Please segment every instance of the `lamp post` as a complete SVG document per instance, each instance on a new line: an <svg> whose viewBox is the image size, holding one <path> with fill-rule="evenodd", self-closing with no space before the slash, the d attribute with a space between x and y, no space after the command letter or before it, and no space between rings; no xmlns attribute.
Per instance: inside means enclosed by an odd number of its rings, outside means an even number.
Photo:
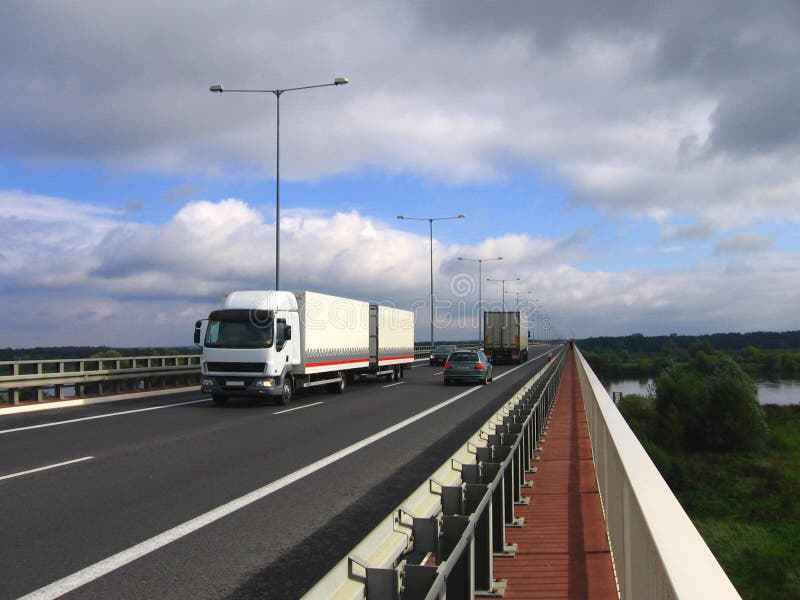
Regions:
<svg viewBox="0 0 800 600"><path fill-rule="evenodd" d="M209 91L217 93L229 92L246 93L273 93L276 98L276 190L275 194L276 198L276 246L275 289L276 291L280 289L280 179L280 97L284 92L324 87L345 85L350 81L344 77L336 77L332 83L319 84L279 89L225 89L219 84L211 85Z"/></svg>
<svg viewBox="0 0 800 600"><path fill-rule="evenodd" d="M458 257L459 261L477 262L479 271L478 284L479 282L479 337L480 335L479 343L483 345L484 335L483 330L482 307L482 262L493 261L498 261L502 260L502 257L477 259L471 258L466 258Z"/></svg>
<svg viewBox="0 0 800 600"><path fill-rule="evenodd" d="M519 277L511 279L496 279L488 278L485 280L492 282L502 282L502 296L503 312L505 312L505 283L508 281L519 281L520 279Z"/></svg>
<svg viewBox="0 0 800 600"><path fill-rule="evenodd" d="M464 219L463 213L456 216L430 218L430 217L421 218L417 217L409 217L402 215L398 215L396 219L408 220L428 221L430 230L430 293L431 297L430 316L430 326L431 346L434 345L434 295L433 268L433 244L432 229L434 221L456 219Z"/></svg>

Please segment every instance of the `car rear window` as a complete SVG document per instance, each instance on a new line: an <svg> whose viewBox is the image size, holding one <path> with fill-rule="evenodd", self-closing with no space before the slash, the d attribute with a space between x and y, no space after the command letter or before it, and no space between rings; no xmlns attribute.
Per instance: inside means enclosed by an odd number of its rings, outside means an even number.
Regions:
<svg viewBox="0 0 800 600"><path fill-rule="evenodd" d="M448 360L452 362L464 362L468 361L473 362L478 362L478 357L475 353L461 352L456 352L451 354Z"/></svg>

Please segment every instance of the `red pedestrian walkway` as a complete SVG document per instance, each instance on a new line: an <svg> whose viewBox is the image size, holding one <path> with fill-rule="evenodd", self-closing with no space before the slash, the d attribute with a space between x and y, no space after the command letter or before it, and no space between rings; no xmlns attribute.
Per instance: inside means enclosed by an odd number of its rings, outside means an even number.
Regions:
<svg viewBox="0 0 800 600"><path fill-rule="evenodd" d="M506 531L507 543L519 545L515 557L495 557L494 562L494 578L507 580L504 599L618 599L604 521L596 480L588 431L577 375L574 354L570 352L563 372L559 390L538 461L533 463L539 471L525 477L534 484L532 488L523 488L523 496L530 496L530 504L515 506L515 515L525 519L523 528L508 527Z"/></svg>

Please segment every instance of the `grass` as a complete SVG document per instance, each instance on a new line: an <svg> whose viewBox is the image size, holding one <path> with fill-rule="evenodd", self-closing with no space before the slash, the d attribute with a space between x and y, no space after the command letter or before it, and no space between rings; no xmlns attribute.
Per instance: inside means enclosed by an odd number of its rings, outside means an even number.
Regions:
<svg viewBox="0 0 800 600"><path fill-rule="evenodd" d="M649 438L653 423L647 414L653 415L652 400L643 399L638 403L627 398L629 405L620 407L697 528L744 599L773 599L800 598L800 406L765 406L769 432L766 448L761 452L697 452L669 455Z"/></svg>

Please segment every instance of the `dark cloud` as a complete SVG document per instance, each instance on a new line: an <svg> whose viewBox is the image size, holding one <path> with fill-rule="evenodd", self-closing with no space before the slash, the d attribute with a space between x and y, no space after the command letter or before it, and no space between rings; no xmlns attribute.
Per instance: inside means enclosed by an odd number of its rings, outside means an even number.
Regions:
<svg viewBox="0 0 800 600"><path fill-rule="evenodd" d="M714 255L737 254L753 254L767 250L773 246L774 238L764 236L758 233L746 232L734 235L723 240L717 244L714 250Z"/></svg>

